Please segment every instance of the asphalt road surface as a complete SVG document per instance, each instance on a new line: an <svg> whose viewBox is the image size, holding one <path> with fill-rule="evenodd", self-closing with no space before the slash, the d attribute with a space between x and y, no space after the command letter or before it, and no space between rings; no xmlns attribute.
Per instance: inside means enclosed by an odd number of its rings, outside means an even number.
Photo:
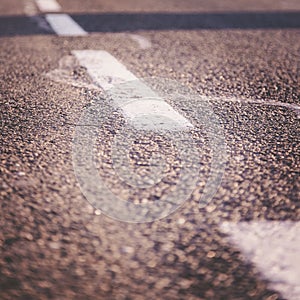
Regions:
<svg viewBox="0 0 300 300"><path fill-rule="evenodd" d="M0 198L0 299L214 299L300 300L300 101L299 97L300 21L300 3L296 0L231 1L173 0L164 1L44 0L2 0L0 6L0 103L1 107Z"/></svg>

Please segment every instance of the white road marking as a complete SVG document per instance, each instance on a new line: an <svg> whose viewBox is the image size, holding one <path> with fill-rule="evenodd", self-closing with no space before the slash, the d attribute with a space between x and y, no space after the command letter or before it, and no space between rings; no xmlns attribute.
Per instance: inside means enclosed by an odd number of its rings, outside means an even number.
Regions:
<svg viewBox="0 0 300 300"><path fill-rule="evenodd" d="M65 14L46 14L46 19L47 21L55 32L60 36L83 36L87 35L87 32L80 27L69 15Z"/></svg>
<svg viewBox="0 0 300 300"><path fill-rule="evenodd" d="M58 1L52 0L35 0L38 7L41 12L57 12L61 11L61 6L56 2Z"/></svg>
<svg viewBox="0 0 300 300"><path fill-rule="evenodd" d="M140 80L115 58L106 51L89 50L73 51L72 52L78 60L80 64L86 68L88 73L96 84L106 91L123 83L128 83L128 85L124 85L119 90L113 91L115 96L113 100L118 107L121 108L125 116L136 128L151 130L164 129L173 130L193 128L193 126L190 122L176 111L144 83Z"/></svg>
<svg viewBox="0 0 300 300"><path fill-rule="evenodd" d="M40 28L47 31L51 31L51 28L44 18L38 14L38 10L34 1L35 0L24 0L24 14L31 18L33 22L37 24L39 28Z"/></svg>
<svg viewBox="0 0 300 300"><path fill-rule="evenodd" d="M83 88L85 88L91 90L99 90L98 86L90 82L84 78L78 77L80 78L74 76L74 70L79 66L78 63L77 59L72 55L68 55L63 57L62 57L59 62L59 67L44 74L47 77L54 81L59 83L68 84L74 87Z"/></svg>
<svg viewBox="0 0 300 300"><path fill-rule="evenodd" d="M37 13L37 9L33 1L34 0L25 0L24 5L24 12L26 15L32 17L30 16L35 16Z"/></svg>
<svg viewBox="0 0 300 300"><path fill-rule="evenodd" d="M223 223L221 226L222 231L230 235L230 240L241 248L242 252L248 260L252 261L257 267L260 272L271 282L270 287L280 292L287 300L296 300L300 299L300 222L284 221L258 221L260 222Z"/></svg>
<svg viewBox="0 0 300 300"><path fill-rule="evenodd" d="M117 84L125 82L139 79L134 75L123 65L115 58L112 55L105 51L97 50L80 50L78 51L72 51L72 53L77 59L82 66L86 68L89 74L95 83L99 85L103 90L109 90Z"/></svg>
<svg viewBox="0 0 300 300"><path fill-rule="evenodd" d="M141 49L146 49L151 48L151 42L146 38L140 35L136 34L129 34L129 37L136 42L137 42Z"/></svg>
<svg viewBox="0 0 300 300"><path fill-rule="evenodd" d="M270 106L274 106L283 107L294 111L299 119L300 119L300 105L295 104L269 100L265 100L249 99L228 98L222 98L221 97L222 101L230 102L234 102L243 104L248 103L261 105Z"/></svg>

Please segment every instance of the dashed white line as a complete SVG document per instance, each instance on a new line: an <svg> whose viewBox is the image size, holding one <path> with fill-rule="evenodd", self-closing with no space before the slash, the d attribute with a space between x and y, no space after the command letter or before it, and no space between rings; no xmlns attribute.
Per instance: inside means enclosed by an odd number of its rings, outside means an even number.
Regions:
<svg viewBox="0 0 300 300"><path fill-rule="evenodd" d="M39 28L47 31L51 31L51 28L44 18L40 15L38 14L38 10L35 2L33 1L35 0L24 0L24 12L33 22L37 24Z"/></svg>
<svg viewBox="0 0 300 300"><path fill-rule="evenodd" d="M69 15L65 14L46 14L46 19L47 21L58 36L83 36L87 35L87 32L78 25Z"/></svg>
<svg viewBox="0 0 300 300"><path fill-rule="evenodd" d="M190 122L176 111L150 88L133 74L122 64L107 51L87 50L72 52L78 60L81 65L86 68L88 73L96 84L106 91L118 86L120 84L128 83L128 85L122 85L120 90L113 91L116 97L113 98L114 103L120 108L127 119L136 127L141 129L154 130L164 129L173 130L193 128L193 126Z"/></svg>
<svg viewBox="0 0 300 300"><path fill-rule="evenodd" d="M38 7L41 12L57 12L61 11L61 6L56 2L58 1L52 0L35 0Z"/></svg>
<svg viewBox="0 0 300 300"><path fill-rule="evenodd" d="M37 9L33 1L34 0L26 0L24 3L24 12L26 15L32 17L30 16L35 16L37 13Z"/></svg>
<svg viewBox="0 0 300 300"><path fill-rule="evenodd" d="M102 89L107 90L113 87L117 84L122 83L127 81L138 80L138 78L129 71L128 71L126 67L110 54L108 52L99 50L83 50L79 51L71 51L75 56L81 65L86 68L89 74L95 83L99 85Z"/></svg>
<svg viewBox="0 0 300 300"><path fill-rule="evenodd" d="M56 14L55 12L61 12L61 7L56 0L35 0L36 4L41 12L45 13L50 12L44 16L48 23L56 34L60 36L82 36L87 35L87 32L76 23L69 15L65 14Z"/></svg>
<svg viewBox="0 0 300 300"><path fill-rule="evenodd" d="M285 299L292 300L300 300L300 222L296 222L286 221L282 222L278 221L261 221L259 222L223 223L220 228L226 233L230 235L230 240L235 244L240 247L246 258L254 263L260 272L271 282L270 287L281 292Z"/></svg>

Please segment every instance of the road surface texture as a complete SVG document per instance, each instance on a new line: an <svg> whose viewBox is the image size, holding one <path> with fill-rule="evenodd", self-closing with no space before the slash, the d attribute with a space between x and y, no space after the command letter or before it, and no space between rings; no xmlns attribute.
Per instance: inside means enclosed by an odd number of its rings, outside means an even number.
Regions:
<svg viewBox="0 0 300 300"><path fill-rule="evenodd" d="M2 0L0 6L0 103L1 107L0 158L0 299L117 299L193 299L232 300L255 299L259 300L300 299L300 229L300 125L299 75L300 43L300 2L295 0L231 1L174 0L162 1L58 0L60 8L54 13L67 14L86 34L61 36L47 20L47 13L33 0ZM190 177L185 178L179 192L187 197L178 209L158 221L134 223L121 221L89 203L74 165L74 136L83 128L96 128L98 135L94 144L95 166L101 179L114 194L134 204L163 201L178 182L181 163L176 149L162 132L148 131L132 142L128 157L129 164L137 174L149 173L149 157L160 149L165 155L164 179L147 189L126 184L118 175L112 157L112 143L126 122L126 116L109 102L101 85L92 75L99 70L88 69L78 57L83 50L106 51L138 78L150 78L149 85L158 91L168 104L192 124L193 128L176 132L181 138L199 152L199 162L192 162L191 168L198 169L197 181L190 193ZM212 196L202 201L203 191L213 168L218 172L223 167L212 164L219 159L211 154L207 125L198 118L206 108L203 104L210 106L222 129L218 133L225 141L226 160L224 173ZM104 119L100 125L81 122L83 113L96 104ZM183 91L180 98L170 97L169 82L177 83L182 92L185 86L194 96ZM82 150L89 142L84 140L76 145ZM135 130L128 134L134 140Z"/></svg>

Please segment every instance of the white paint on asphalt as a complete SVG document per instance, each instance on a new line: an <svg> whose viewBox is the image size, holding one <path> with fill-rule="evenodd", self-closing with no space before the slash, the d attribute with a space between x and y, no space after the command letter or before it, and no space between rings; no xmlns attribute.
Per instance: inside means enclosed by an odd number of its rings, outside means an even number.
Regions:
<svg viewBox="0 0 300 300"><path fill-rule="evenodd" d="M123 110L124 114L131 122L136 128L145 129L155 130L164 129L175 130L179 130L183 128L192 128L191 123L176 111L166 102L157 96L158 97L152 98L144 97L140 100L136 100L124 104L118 103L120 108Z"/></svg>
<svg viewBox="0 0 300 300"><path fill-rule="evenodd" d="M146 49L151 48L151 43L147 38L137 34L129 34L129 37L136 42L137 42L141 49Z"/></svg>
<svg viewBox="0 0 300 300"><path fill-rule="evenodd" d="M32 17L30 16L35 16L37 13L37 9L34 2L32 1L34 0L26 0L24 3L24 11L25 15L29 16Z"/></svg>
<svg viewBox="0 0 300 300"><path fill-rule="evenodd" d="M160 129L165 129L174 130L192 128L193 126L190 122L176 111L150 88L133 74L122 64L114 57L106 51L89 50L71 51L78 60L81 65L86 68L88 73L96 85L107 91L123 83L133 83L126 86L122 87L120 92L121 98L116 90L117 96L113 99L116 105L121 108L126 118L136 127L153 130Z"/></svg>
<svg viewBox="0 0 300 300"><path fill-rule="evenodd" d="M87 32L82 29L69 15L65 14L46 14L46 19L47 21L55 32L60 36L82 36L87 35Z"/></svg>
<svg viewBox="0 0 300 300"><path fill-rule="evenodd" d="M259 271L270 281L270 287L280 292L287 300L296 300L300 299L300 222L284 221L260 221L256 222L248 222L234 223L226 222L221 225L222 231L230 236L230 240L239 247L246 258L254 263Z"/></svg>
<svg viewBox="0 0 300 300"><path fill-rule="evenodd" d="M71 51L75 56L81 65L87 69L87 71L95 83L99 85L103 90L108 90L113 87L117 84L129 81L138 80L136 76L135 76L122 64L108 52L99 50L81 50L79 51Z"/></svg>
<svg viewBox="0 0 300 300"><path fill-rule="evenodd" d="M52 0L35 0L38 7L41 12L57 12L61 11L61 6L56 2L58 1Z"/></svg>
<svg viewBox="0 0 300 300"><path fill-rule="evenodd" d="M87 78L79 76L79 77L74 75L74 71L79 65L77 59L72 55L69 55L65 56L60 59L58 68L45 73L45 76L56 82L66 84L68 84L74 87L81 88L85 88L91 90L99 90L99 87L91 82Z"/></svg>
<svg viewBox="0 0 300 300"><path fill-rule="evenodd" d="M44 18L38 14L38 10L34 1L35 0L24 0L24 14L31 18L32 21L37 24L38 27L42 29L47 31L51 31L51 28Z"/></svg>
<svg viewBox="0 0 300 300"><path fill-rule="evenodd" d="M222 101L230 102L234 102L243 104L248 103L262 105L270 106L283 107L292 110L296 113L298 119L299 117L300 119L300 106L296 104L269 100L264 100L248 99L228 98L222 98L221 97Z"/></svg>

